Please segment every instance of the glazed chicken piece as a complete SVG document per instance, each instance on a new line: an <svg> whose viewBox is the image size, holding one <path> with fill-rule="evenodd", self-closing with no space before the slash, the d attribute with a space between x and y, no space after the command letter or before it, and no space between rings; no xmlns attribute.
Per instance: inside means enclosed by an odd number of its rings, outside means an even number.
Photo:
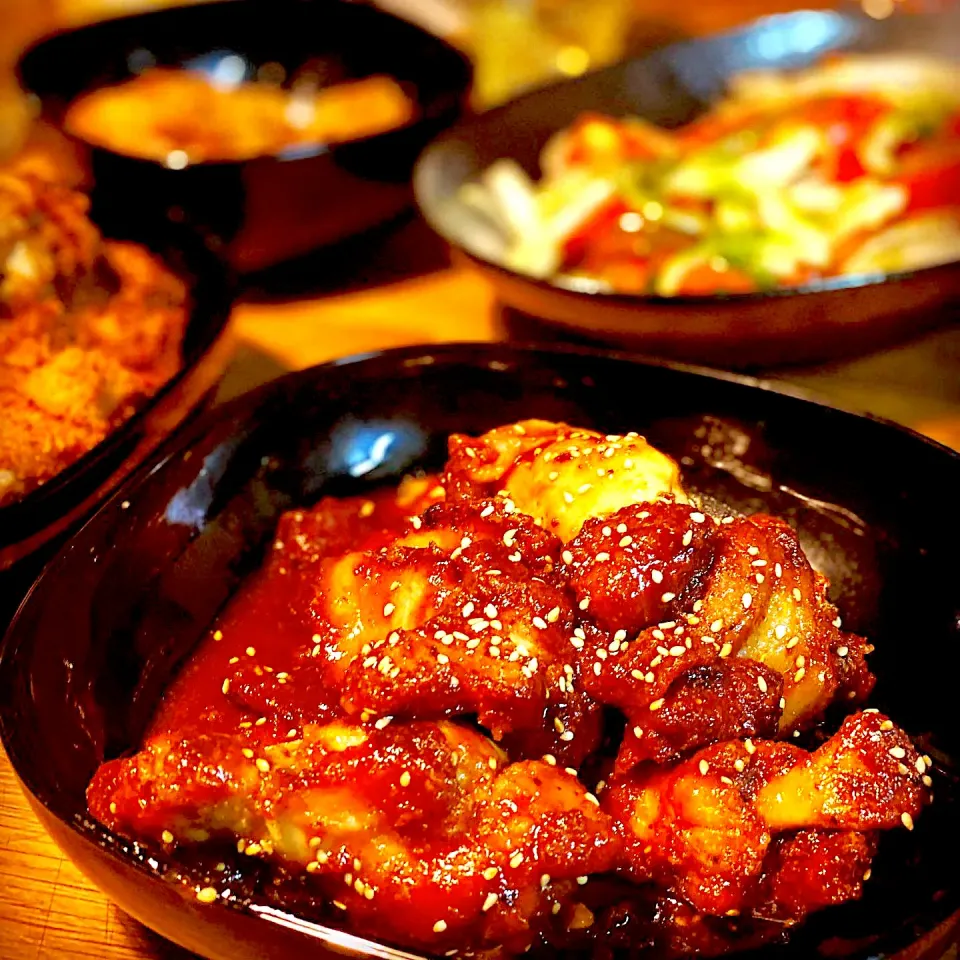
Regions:
<svg viewBox="0 0 960 960"><path fill-rule="evenodd" d="M725 518L720 523L696 508L671 502L629 506L604 519L590 519L562 555L584 621L574 635L586 691L596 700L622 709L629 722L617 765L622 771L647 758L665 762L706 743L738 737L786 735L815 721L836 697L863 700L874 681L864 662L867 646L861 637L841 632L836 609L826 600L826 580L811 568L791 527L774 517Z"/></svg>
<svg viewBox="0 0 960 960"><path fill-rule="evenodd" d="M341 703L348 714L365 719L396 716L426 718L472 714L500 740L508 733L529 732L531 739L513 737L514 755L528 757L551 753L564 766L575 765L598 744L600 711L577 688L578 677L570 662L568 641L574 618L571 597L556 573L561 543L506 502L495 498L439 504L431 508L384 551L345 555L328 571L322 596L337 650L357 651L343 670Z"/></svg>
<svg viewBox="0 0 960 960"><path fill-rule="evenodd" d="M863 712L847 718L837 733L812 753L779 741L729 741L710 746L672 768L649 766L639 768L605 793L603 805L622 829L630 875L637 881L655 881L702 913L717 916L756 911L760 916L797 920L811 909L857 897L874 849L875 831L913 826L913 820L929 800L927 765L905 734L879 713Z"/></svg>
<svg viewBox="0 0 960 960"><path fill-rule="evenodd" d="M685 502L678 465L634 432L620 437L541 420L527 420L494 429L476 438L457 433L449 438L449 457L443 479L450 500L497 494L510 498L519 510L566 542L575 536L588 517L606 517L626 505L653 501L666 496Z"/></svg>
<svg viewBox="0 0 960 960"><path fill-rule="evenodd" d="M394 942L438 952L460 943L508 943L519 953L531 942L544 909L572 887L563 881L612 868L618 855L608 818L574 776L538 761L505 766L502 752L481 734L452 723L420 723L375 729L337 723L307 729L302 740L269 746L255 755L239 738L222 735L154 739L137 755L103 765L87 792L91 812L113 830L169 845L194 843L221 836L236 840L242 853L279 862L292 871L307 871L318 893L341 904L355 927Z"/></svg>

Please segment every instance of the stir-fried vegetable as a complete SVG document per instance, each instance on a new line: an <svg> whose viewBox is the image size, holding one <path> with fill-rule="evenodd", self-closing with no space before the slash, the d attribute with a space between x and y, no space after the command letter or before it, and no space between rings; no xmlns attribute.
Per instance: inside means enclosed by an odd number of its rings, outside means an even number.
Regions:
<svg viewBox="0 0 960 960"><path fill-rule="evenodd" d="M571 284L587 281L602 289L666 295L748 292L772 286L790 286L837 274L889 272L960 258L960 65L913 56L848 56L796 73L756 72L733 78L729 97L689 126L670 132L637 119L586 115L550 140L541 156L542 179L536 183L512 160L497 161L460 198L499 235L501 261L516 271Z"/></svg>

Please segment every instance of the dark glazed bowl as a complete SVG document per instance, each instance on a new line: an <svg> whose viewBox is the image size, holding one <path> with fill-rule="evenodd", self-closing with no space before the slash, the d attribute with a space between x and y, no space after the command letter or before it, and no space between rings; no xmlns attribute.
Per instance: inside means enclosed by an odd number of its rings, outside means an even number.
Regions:
<svg viewBox="0 0 960 960"><path fill-rule="evenodd" d="M938 15L897 15L883 21L829 11L803 11L766 18L742 30L665 47L655 53L540 90L467 121L442 136L426 150L415 168L414 185L419 208L432 227L491 281L504 305L585 336L672 358L733 368L818 361L875 348L943 320L943 305L960 302L960 262L933 267L907 274L834 278L797 288L742 295L668 297L585 292L528 277L498 265L477 221L456 201L459 189L499 158L509 156L538 178L540 151L552 134L568 126L585 110L618 116L637 115L669 128L687 123L723 94L729 76L750 68L792 69L808 65L832 50L915 50L960 58L960 6L954 5Z"/></svg>
<svg viewBox="0 0 960 960"><path fill-rule="evenodd" d="M869 633L878 646L872 662L880 680L872 704L892 713L935 759L936 801L918 821L916 831L885 834L864 900L813 916L788 945L757 954L757 958L880 957L938 960L956 940L960 891L954 862L960 841L953 759L960 749L955 704L960 595L957 545L960 525L952 496L960 487L960 456L905 430L774 391L760 382L608 354L489 345L397 350L288 375L217 410L183 432L104 506L39 579L6 636L0 660L0 735L40 821L71 858L120 906L152 928L203 956L225 960L328 955L394 957L398 954L325 917L298 917L257 891L203 907L168 854L115 836L87 815L83 790L100 761L136 746L164 688L240 582L261 563L281 511L326 494L367 491L416 467L441 465L447 436L453 430L479 431L520 417L560 418L606 431L638 430L682 461L686 484L704 496L743 511L770 510L796 524L814 564L828 573L847 626Z"/></svg>
<svg viewBox="0 0 960 960"><path fill-rule="evenodd" d="M233 276L200 238L182 227L169 225L150 236L121 237L144 244L161 258L187 283L189 316L182 347L182 365L176 374L128 420L65 470L18 501L0 508L0 629L6 625L32 581L66 535L101 502L176 429L192 417L212 395L230 359L232 345L228 327L234 289Z"/></svg>
<svg viewBox="0 0 960 960"><path fill-rule="evenodd" d="M59 125L70 102L84 92L131 77L149 66L212 68L226 56L239 56L252 79L263 64L281 64L288 77L305 65L334 81L382 73L396 77L416 102L416 115L410 123L382 134L326 147L322 145L244 161L200 163L176 171L161 163L127 156L74 138L88 156L94 182L93 201L98 218L124 225L130 217L183 218L225 242L232 265L242 272L254 271L354 235L397 216L411 204L409 182L415 158L428 141L461 117L472 77L470 64L450 46L413 25L367 5L349 0L223 0L105 21L42 40L25 54L17 67L23 87L39 97L45 117Z"/></svg>

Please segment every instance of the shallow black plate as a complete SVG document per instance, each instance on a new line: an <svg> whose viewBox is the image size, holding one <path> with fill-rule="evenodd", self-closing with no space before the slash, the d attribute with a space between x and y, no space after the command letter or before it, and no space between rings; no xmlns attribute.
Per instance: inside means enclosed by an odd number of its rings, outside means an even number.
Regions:
<svg viewBox="0 0 960 960"><path fill-rule="evenodd" d="M618 116L637 115L669 128L687 123L722 95L729 77L744 70L763 68L792 69L807 65L834 50L918 50L949 57L960 58L960 6L954 4L938 15L897 15L883 21L829 11L804 11L770 17L735 32L677 44L589 75L542 89L467 121L442 136L426 150L415 169L414 184L419 207L432 227L491 280L504 304L579 333L669 357L737 368L821 360L876 347L942 320L944 304L960 302L960 262L929 268L907 275L835 278L800 288L733 296L667 297L581 292L531 278L497 265L476 222L465 216L456 199L459 189L500 157L511 157L537 178L539 153L551 135L568 126L585 110Z"/></svg>
<svg viewBox="0 0 960 960"><path fill-rule="evenodd" d="M796 523L812 561L829 574L847 626L868 632L878 646L872 662L880 680L872 702L897 718L936 760L936 803L919 819L916 830L885 834L864 901L821 913L797 931L791 946L765 952L766 957L890 956L923 940L913 958L937 958L955 939L960 890L954 863L960 840L951 756L959 752L955 699L960 591L957 547L960 523L952 498L960 486L960 456L899 428L772 391L761 383L684 368L644 364L614 355L487 345L398 350L288 375L209 414L188 429L108 503L44 573L7 634L0 659L0 735L36 813L59 844L113 900L149 926L204 956L233 960L318 955L333 947L352 955L389 956L388 949L333 929L328 918L295 918L256 893L248 900L199 905L164 852L123 841L87 816L83 792L99 761L136 746L162 691L242 579L260 564L281 511L328 493L363 492L419 466L442 464L447 434L531 416L558 418L608 431L639 430L682 461L686 483L700 494L743 511L770 510Z"/></svg>
<svg viewBox="0 0 960 960"><path fill-rule="evenodd" d="M65 470L18 501L0 508L0 628L5 625L42 565L53 554L54 546L89 513L138 465L207 401L224 371L232 353L228 325L235 286L230 272L199 237L185 228L169 224L145 237L142 233L112 237L137 241L152 250L187 283L189 316L182 346L182 365L175 375L129 419Z"/></svg>
<svg viewBox="0 0 960 960"><path fill-rule="evenodd" d="M59 124L69 102L88 90L126 79L150 66L215 68L226 56L238 57L250 79L264 63L281 64L288 77L305 65L334 81L382 73L395 77L415 100L418 113L411 123L385 133L329 147L322 145L246 161L206 163L175 171L157 162L130 157L77 140L88 154L95 183L93 198L98 217L123 224L132 218L179 216L223 239L233 266L245 272L260 269L373 227L401 213L411 203L409 181L414 160L427 142L462 114L472 75L468 62L454 49L422 29L365 4L343 0L222 0L211 3L110 20L73 30L40 42L25 54L17 67L24 88L40 97L45 117Z"/></svg>

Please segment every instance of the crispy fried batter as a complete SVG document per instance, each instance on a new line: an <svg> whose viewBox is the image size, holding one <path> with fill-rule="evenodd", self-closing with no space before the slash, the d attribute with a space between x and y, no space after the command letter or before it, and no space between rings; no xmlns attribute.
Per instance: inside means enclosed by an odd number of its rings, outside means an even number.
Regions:
<svg viewBox="0 0 960 960"><path fill-rule="evenodd" d="M811 568L791 527L773 517L758 516L719 523L693 507L666 502L626 507L602 521L588 521L564 554L581 610L586 609L580 656L587 692L602 703L615 705L627 714L629 728L617 766L622 770L646 758L666 760L719 737L787 734L816 720L839 694L863 698L873 683L863 660L864 640L838 630L836 609L826 600L826 581ZM692 719L714 717L710 723L676 723L690 709ZM737 664L736 659L754 661L765 669ZM757 689L746 689L751 677Z"/></svg>
<svg viewBox="0 0 960 960"><path fill-rule="evenodd" d="M565 542L572 538L589 517L604 517L628 504L648 502L669 495L684 501L677 464L633 432L621 437L539 420L529 420L494 429L477 438L454 433L449 439L449 457L443 481L450 498L485 496L501 492L512 499L518 510L530 516Z"/></svg>
<svg viewBox="0 0 960 960"><path fill-rule="evenodd" d="M451 723L420 723L374 730L337 723L307 730L300 741L270 747L256 756L234 737L165 738L149 743L138 755L103 766L87 792L92 813L116 830L168 843L191 842L223 834L237 839L247 855L277 859L311 872L319 888L344 903L360 925L369 917L388 938L436 950L451 944L513 941L520 950L532 939L531 927L552 882L610 869L617 854L608 820L572 775L535 761L504 766L504 755L480 734Z"/></svg>
<svg viewBox="0 0 960 960"><path fill-rule="evenodd" d="M836 735L811 754L795 746L773 741L730 741L709 746L673 768L641 767L605 794L604 807L623 828L630 873L635 879L661 882L700 912L717 916L749 910L762 903L764 915L783 912L795 917L826 903L858 896L863 873L845 880L846 874L834 875L834 890L825 889L811 858L834 858L840 844L802 840L768 860L773 836L790 831L819 830L863 833L911 825L930 796L923 782L926 766L905 734L879 713L865 712L849 717ZM805 870L812 876L809 902L800 888L793 888L782 903L778 898L789 883L770 877L770 869L786 869L798 882ZM860 862L869 861L870 845L853 842Z"/></svg>
<svg viewBox="0 0 960 960"><path fill-rule="evenodd" d="M128 244L104 242L86 215L87 199L67 189L39 179L0 173L0 505L14 500L66 468L132 414L140 401L154 392L177 371L186 316L184 285L143 249Z"/></svg>

